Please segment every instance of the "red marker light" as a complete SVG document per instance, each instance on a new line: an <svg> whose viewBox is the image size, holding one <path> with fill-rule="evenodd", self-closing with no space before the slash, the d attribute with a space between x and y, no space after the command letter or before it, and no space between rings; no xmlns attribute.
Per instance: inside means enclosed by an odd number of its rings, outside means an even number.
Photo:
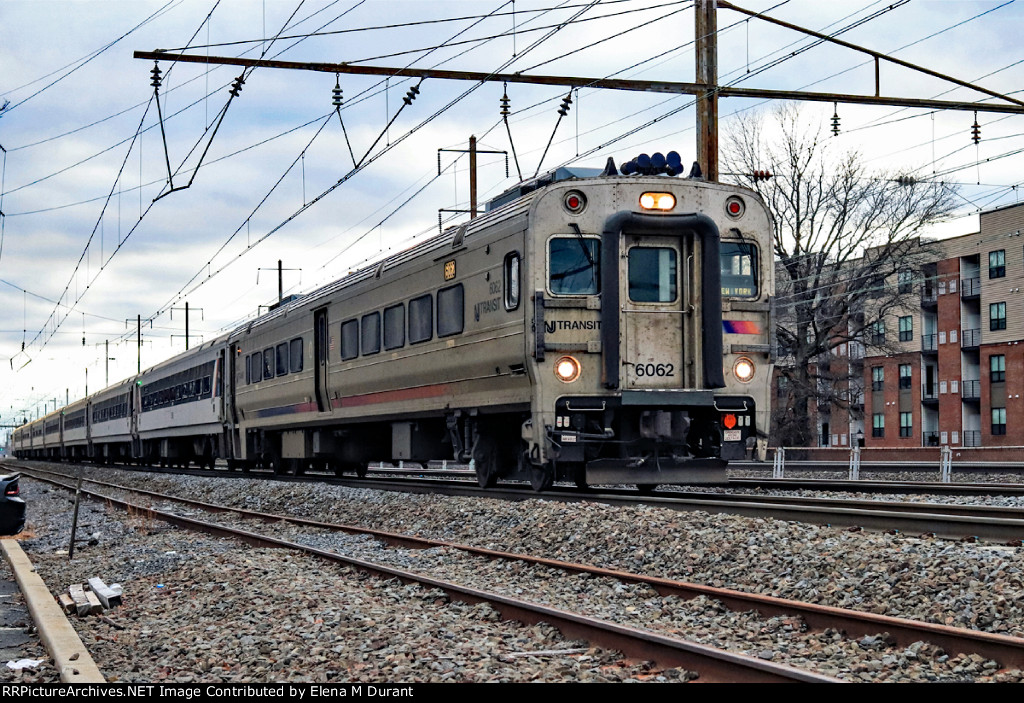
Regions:
<svg viewBox="0 0 1024 703"><path fill-rule="evenodd" d="M735 427L737 423L737 419L735 414L726 414L723 418L723 424L727 429L731 429Z"/></svg>

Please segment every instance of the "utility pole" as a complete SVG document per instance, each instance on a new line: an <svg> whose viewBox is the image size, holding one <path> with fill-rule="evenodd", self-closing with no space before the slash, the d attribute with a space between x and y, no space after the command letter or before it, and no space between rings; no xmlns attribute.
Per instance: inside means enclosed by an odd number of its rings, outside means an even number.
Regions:
<svg viewBox="0 0 1024 703"><path fill-rule="evenodd" d="M190 335L189 331L190 319L190 307L187 301L184 308L185 320L185 346L186 352L189 348ZM175 310L181 310L181 308L175 308L171 307L171 317L173 321L173 314ZM198 308L202 320L203 308ZM177 335L171 334L172 340Z"/></svg>
<svg viewBox="0 0 1024 703"><path fill-rule="evenodd" d="M141 315L137 315L137 373L141 373L141 351L142 347L141 328L142 330L141 321ZM131 323L130 318L126 320L126 327ZM148 320L151 328L152 328L152 320Z"/></svg>
<svg viewBox="0 0 1024 703"><path fill-rule="evenodd" d="M508 152L495 150L481 150L477 148L477 140L474 134L469 137L469 150L453 149L438 149L438 175L441 175L441 161L440 156L441 152L468 153L469 157L469 185L470 207L469 212L471 219L476 218L478 214L477 181L477 154L504 154L506 158L506 178L508 174ZM441 209L438 212L466 212L465 210Z"/></svg>
<svg viewBox="0 0 1024 703"><path fill-rule="evenodd" d="M287 270L290 271L302 271L302 268L294 269L284 269L282 260L278 260L276 269L278 281L278 306L283 302L283 271ZM270 270L262 267L257 269L257 286L259 283L259 273L264 270Z"/></svg>
<svg viewBox="0 0 1024 703"><path fill-rule="evenodd" d="M718 180L719 173L718 160L718 97L717 74L717 0L696 0L695 42L696 80L705 87L705 91L696 96L696 120L697 162L704 167L704 177L709 181L714 182Z"/></svg>

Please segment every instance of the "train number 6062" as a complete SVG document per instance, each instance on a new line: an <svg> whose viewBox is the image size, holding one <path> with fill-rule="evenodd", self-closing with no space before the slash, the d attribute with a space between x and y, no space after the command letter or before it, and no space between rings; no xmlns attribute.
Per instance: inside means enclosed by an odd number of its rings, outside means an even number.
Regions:
<svg viewBox="0 0 1024 703"><path fill-rule="evenodd" d="M638 377L668 377L674 375L674 364L656 364L651 363L647 364L635 364L635 372Z"/></svg>

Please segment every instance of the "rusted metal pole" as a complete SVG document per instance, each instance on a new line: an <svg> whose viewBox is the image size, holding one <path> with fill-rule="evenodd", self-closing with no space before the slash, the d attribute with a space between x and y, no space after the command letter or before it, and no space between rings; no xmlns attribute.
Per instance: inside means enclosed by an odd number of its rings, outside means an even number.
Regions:
<svg viewBox="0 0 1024 703"><path fill-rule="evenodd" d="M695 4L696 19L695 24L695 53L697 82L705 87L697 96L696 132L697 146L697 160L703 170L705 178L711 182L717 181L719 173L718 162L718 103L717 80L717 0L697 0Z"/></svg>

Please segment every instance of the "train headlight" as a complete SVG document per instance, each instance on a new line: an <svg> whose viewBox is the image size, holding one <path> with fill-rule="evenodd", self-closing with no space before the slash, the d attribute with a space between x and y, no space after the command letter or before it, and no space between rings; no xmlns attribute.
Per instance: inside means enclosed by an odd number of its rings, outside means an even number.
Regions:
<svg viewBox="0 0 1024 703"><path fill-rule="evenodd" d="M566 193L563 199L563 203L566 210L573 214L577 214L581 212L586 208L587 202L586 198L581 192L573 190Z"/></svg>
<svg viewBox="0 0 1024 703"><path fill-rule="evenodd" d="M563 356L556 361L554 367L555 376L561 381L565 383L569 383L578 379L581 373L581 366L577 359L571 356Z"/></svg>
<svg viewBox="0 0 1024 703"><path fill-rule="evenodd" d="M733 372L736 379L743 383L747 383L751 381L755 373L755 365L749 358L742 357L735 362L733 368Z"/></svg>
<svg viewBox="0 0 1024 703"><path fill-rule="evenodd" d="M676 202L675 197L672 193L654 192L644 192L640 198L640 205L643 209L652 210L668 211L674 209Z"/></svg>

